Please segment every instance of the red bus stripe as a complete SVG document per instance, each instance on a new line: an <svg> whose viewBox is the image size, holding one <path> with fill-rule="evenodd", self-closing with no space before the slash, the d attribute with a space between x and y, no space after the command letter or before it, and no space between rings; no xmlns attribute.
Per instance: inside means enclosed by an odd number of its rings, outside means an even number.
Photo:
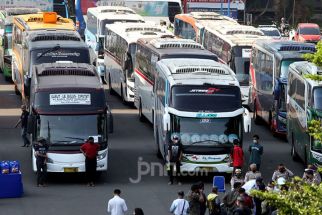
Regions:
<svg viewBox="0 0 322 215"><path fill-rule="evenodd" d="M137 69L135 69L135 72L146 81L151 85L153 86L154 85L153 81L152 81L147 77L140 71Z"/></svg>

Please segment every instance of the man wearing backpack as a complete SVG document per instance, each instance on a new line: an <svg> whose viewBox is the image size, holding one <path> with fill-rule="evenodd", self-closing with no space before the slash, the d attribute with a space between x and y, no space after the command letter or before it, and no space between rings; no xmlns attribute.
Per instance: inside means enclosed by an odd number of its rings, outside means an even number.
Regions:
<svg viewBox="0 0 322 215"><path fill-rule="evenodd" d="M184 193L183 191L179 191L178 194L178 198L174 200L172 204L171 203L170 212L173 213L175 215L187 215L188 213L189 203L188 201L184 199Z"/></svg>
<svg viewBox="0 0 322 215"><path fill-rule="evenodd" d="M207 204L209 211L209 215L220 215L221 213L220 205L220 201L219 197L217 193L218 193L218 189L215 185L212 189L212 191L207 197Z"/></svg>

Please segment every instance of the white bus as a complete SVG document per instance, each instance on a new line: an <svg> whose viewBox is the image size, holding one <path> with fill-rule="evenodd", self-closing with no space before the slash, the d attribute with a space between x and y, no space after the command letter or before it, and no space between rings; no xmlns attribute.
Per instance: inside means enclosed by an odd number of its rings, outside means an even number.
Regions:
<svg viewBox="0 0 322 215"><path fill-rule="evenodd" d="M137 14L132 10L130 8L118 6L101 6L99 7L88 8L87 15L87 23L85 31L85 41L89 47L91 51L93 58L92 60L96 66L99 76L104 80L105 71L104 62L104 47L105 30L105 26L116 22L129 23L127 22L135 23L140 22L144 22L143 17Z"/></svg>
<svg viewBox="0 0 322 215"><path fill-rule="evenodd" d="M181 0L97 0L97 5L104 6L108 5L111 6L111 5L116 6L116 5L129 7L129 8L133 9L136 13L142 16L148 21L152 21L158 24L162 21L165 21L168 25L174 21L174 17L176 14L180 14L182 11L182 7Z"/></svg>
<svg viewBox="0 0 322 215"><path fill-rule="evenodd" d="M106 74L105 77L110 89L120 95L124 102L134 102L134 80L133 73L135 60L136 46L137 40L140 38L155 38L166 37L170 36L173 37L172 33L168 31L161 28L153 23L114 23L116 24L106 25L106 36L104 52L104 62L106 70Z"/></svg>
<svg viewBox="0 0 322 215"><path fill-rule="evenodd" d="M192 58L209 59L216 61L218 61L217 56L211 52L203 48L203 46L197 43L192 40L184 39L159 38L157 39L139 39L137 43L137 47L135 69L134 75L135 83L135 96L134 103L136 107L139 111L139 115L140 121L145 121L146 119L153 124L154 114L154 98L153 87L155 83L155 68L156 62L162 59L177 58L185 58L188 60Z"/></svg>
<svg viewBox="0 0 322 215"><path fill-rule="evenodd" d="M233 145L233 140L237 138L242 142L244 130L249 133L250 127L250 118L247 109L244 109L241 102L241 93L238 81L233 71L227 66L212 60L202 59L163 59L156 63L155 94L155 115L154 132L156 144L158 148L158 154L165 158L167 153L167 148L170 138L173 134L177 134L181 137L181 141L183 145L183 156L181 170L183 172L197 172L199 171L232 173L233 168L229 166L230 160L229 155Z"/></svg>

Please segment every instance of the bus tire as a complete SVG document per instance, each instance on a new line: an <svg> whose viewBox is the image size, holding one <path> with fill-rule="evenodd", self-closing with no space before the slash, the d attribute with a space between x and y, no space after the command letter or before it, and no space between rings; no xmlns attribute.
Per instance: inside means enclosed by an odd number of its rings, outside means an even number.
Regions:
<svg viewBox="0 0 322 215"><path fill-rule="evenodd" d="M124 96L123 86L121 83L121 96L122 102L125 106L126 105L128 104L125 99Z"/></svg>
<svg viewBox="0 0 322 215"><path fill-rule="evenodd" d="M276 137L277 137L277 134L274 127L273 126L273 122L272 113L270 110L269 115L269 127L273 136Z"/></svg>
<svg viewBox="0 0 322 215"><path fill-rule="evenodd" d="M139 101L139 118L140 122L146 122L146 119L144 115L143 116L142 107L141 98Z"/></svg>
<svg viewBox="0 0 322 215"><path fill-rule="evenodd" d="M298 161L299 159L299 157L297 153L296 153L294 141L294 136L292 132L291 141L291 156L293 160L294 161Z"/></svg>
<svg viewBox="0 0 322 215"><path fill-rule="evenodd" d="M261 123L261 119L259 117L257 113L256 100L254 102L254 115L253 113L254 122L256 125L260 125Z"/></svg>
<svg viewBox="0 0 322 215"><path fill-rule="evenodd" d="M157 148L155 149L157 149L156 152L157 158L162 159L162 157L163 159L162 154L159 147L159 137L158 130L156 130L156 132L155 143Z"/></svg>

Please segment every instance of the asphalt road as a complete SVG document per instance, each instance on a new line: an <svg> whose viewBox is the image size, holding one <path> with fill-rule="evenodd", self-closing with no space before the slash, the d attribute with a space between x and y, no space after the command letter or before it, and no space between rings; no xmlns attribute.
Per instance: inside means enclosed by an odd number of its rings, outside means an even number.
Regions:
<svg viewBox="0 0 322 215"><path fill-rule="evenodd" d="M106 209L108 199L112 197L112 193L115 188L122 189L122 197L126 200L129 210L128 214L132 214L134 207L142 207L147 215L162 215L169 214L168 210L171 203L176 196L177 191L181 190L188 191L192 183L201 180L206 183L206 192L210 192L212 176L197 178L193 177L183 178L183 186L173 185L167 185L168 180L167 176L159 176L159 169L155 168L154 172L146 176L138 183L131 183L130 178L137 179L138 166L148 163L156 166L162 162L156 157L153 136L152 126L148 124L139 122L137 109L122 104L120 98L113 96L107 96L114 115L114 133L110 135L109 144L109 169L107 173L101 175L96 187L86 187L83 174L66 175L62 174L49 174L48 187L40 188L36 186L36 176L31 167L31 148L23 148L19 128L13 128L20 116L20 98L14 94L13 85L6 83L0 73L0 160L20 160L23 175L24 193L23 198L0 199L0 215L46 215L107 214ZM245 148L250 144L254 133L258 134L264 147L264 155L261 170L266 182L270 179L274 170L279 163L283 163L297 175L302 175L303 164L292 161L290 154L290 146L285 140L273 137L266 126L252 126L252 134L247 134L244 138Z"/></svg>

